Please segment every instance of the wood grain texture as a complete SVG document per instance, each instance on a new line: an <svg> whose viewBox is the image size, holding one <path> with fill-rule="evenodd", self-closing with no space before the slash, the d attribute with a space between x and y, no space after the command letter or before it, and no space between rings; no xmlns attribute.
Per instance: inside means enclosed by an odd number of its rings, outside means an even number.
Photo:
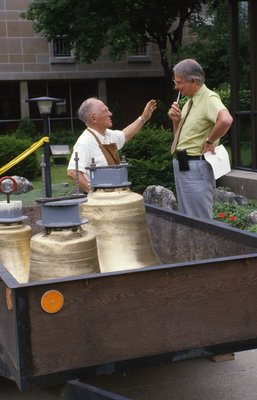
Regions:
<svg viewBox="0 0 257 400"><path fill-rule="evenodd" d="M251 258L247 264L243 260L224 261L163 268L151 267L136 273L102 276L95 278L29 288L31 331L31 342L33 358L33 371L35 375L67 370L117 361L218 344L257 338L257 258ZM64 295L64 305L62 311L51 315L46 313L41 309L40 300L43 293L51 289L59 290Z"/></svg>
<svg viewBox="0 0 257 400"><path fill-rule="evenodd" d="M16 325L15 302L15 298L14 291L11 295L11 299L13 306L13 310L8 310L7 306L6 297L6 286L4 282L0 280L0 314L1 318L0 327L0 362L2 363L1 368L1 375L9 378L14 379L17 377L18 363L18 350L17 346Z"/></svg>

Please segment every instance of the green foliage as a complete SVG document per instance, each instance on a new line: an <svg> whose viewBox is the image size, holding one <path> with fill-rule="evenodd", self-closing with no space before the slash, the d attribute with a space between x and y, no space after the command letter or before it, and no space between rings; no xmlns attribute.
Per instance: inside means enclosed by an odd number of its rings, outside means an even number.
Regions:
<svg viewBox="0 0 257 400"><path fill-rule="evenodd" d="M220 87L230 81L230 47L229 43L230 37L229 26L229 4L228 0L222 1L209 1L204 13L200 16L196 14L194 20L191 19L190 27L191 29L191 34L194 38L193 42L181 46L176 53L170 54L170 63L173 65L185 58L191 58L195 59L200 63L204 70L206 75L206 85L212 89ZM239 39L239 49L240 83L241 89L245 89L249 88L249 70L250 66L249 53L249 24L245 7L239 5L239 28L240 32Z"/></svg>
<svg viewBox="0 0 257 400"><path fill-rule="evenodd" d="M168 113L168 109L166 105L160 100L157 100L157 108L154 112L149 122L150 126L155 127L167 129L171 129L173 128L171 119L169 118Z"/></svg>
<svg viewBox="0 0 257 400"><path fill-rule="evenodd" d="M193 42L180 48L177 54L172 55L171 61L173 64L185 58L191 58L195 59L200 63L204 70L206 75L206 84L211 88L218 87L225 82L229 81L230 60L229 53L229 32L228 9L228 0L221 2L209 2L209 6L206 8L205 15L201 16L197 15L193 22L189 25L195 38Z"/></svg>
<svg viewBox="0 0 257 400"><path fill-rule="evenodd" d="M230 86L227 82L218 88L213 88L213 91L217 92L219 94L222 101L227 108L230 109L230 97L231 95ZM251 109L250 96L250 89L241 89L239 90L239 94L240 110L242 111L246 111Z"/></svg>
<svg viewBox="0 0 257 400"><path fill-rule="evenodd" d="M77 130L73 132L67 129L62 129L64 130L55 131L51 132L49 136L50 136L50 145L68 145L71 147L73 147L79 136L82 132L78 130Z"/></svg>
<svg viewBox="0 0 257 400"><path fill-rule="evenodd" d="M116 102L113 108L112 113L112 121L113 125L112 129L122 130L123 129L125 125L124 120L124 114L119 103L117 102Z"/></svg>
<svg viewBox="0 0 257 400"><path fill-rule="evenodd" d="M71 47L74 49L76 60L82 62L91 63L99 57L103 48L108 48L110 57L116 62L127 52L132 55L140 44L154 43L159 49L162 64L167 82L171 80L172 72L172 66L169 61L168 54L177 52L182 43L184 24L194 16L199 14L202 6L208 0L142 0L137 2L124 0L111 0L107 1L99 0L84 1L72 0L33 0L28 6L27 12L21 14L22 17L32 21L35 32L41 32L49 41L54 39L57 35L62 35L69 39ZM171 84L166 88L171 90Z"/></svg>
<svg viewBox="0 0 257 400"><path fill-rule="evenodd" d="M246 221L247 215L256 209L256 205L255 202L249 202L248 206L235 206L228 203L220 203L214 202L213 205L213 219L219 221L223 222L228 223L234 227L245 230L246 228Z"/></svg>
<svg viewBox="0 0 257 400"><path fill-rule="evenodd" d="M21 139L23 138L27 139L31 139L34 141L36 141L40 139L40 135L37 133L36 128L33 122L27 117L24 117L20 122L18 128L15 132L16 137Z"/></svg>
<svg viewBox="0 0 257 400"><path fill-rule="evenodd" d="M17 139L15 135L10 136L0 136L0 151L1 167L2 167L29 148L32 144L31 140L25 139ZM35 151L13 167L9 169L6 173L2 174L3 176L10 175L16 175L24 177L31 180L36 177L39 172L39 163Z"/></svg>
<svg viewBox="0 0 257 400"><path fill-rule="evenodd" d="M163 129L151 128L148 123L135 137L126 144L120 152L121 155L125 155L128 163L133 166L128 169L129 179L132 183L131 189L136 192L141 193L150 185L160 185L172 190L174 190L174 179L172 162L172 158L170 153L170 149L173 138L172 131Z"/></svg>
<svg viewBox="0 0 257 400"><path fill-rule="evenodd" d="M240 110L243 111L249 111L251 108L251 101L250 96L251 92L250 89L240 89L239 92L239 96Z"/></svg>
<svg viewBox="0 0 257 400"><path fill-rule="evenodd" d="M251 224L253 225L248 225L250 226L246 227L246 230L252 233L253 233L257 234L257 224Z"/></svg>

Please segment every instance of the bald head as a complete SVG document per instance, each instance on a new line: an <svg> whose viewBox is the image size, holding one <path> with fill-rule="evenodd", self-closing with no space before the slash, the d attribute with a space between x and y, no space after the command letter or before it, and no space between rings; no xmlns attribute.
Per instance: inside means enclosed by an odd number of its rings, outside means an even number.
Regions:
<svg viewBox="0 0 257 400"><path fill-rule="evenodd" d="M95 114L98 113L99 109L99 107L103 105L104 103L98 99L91 97L93 98L89 98L82 103L78 111L78 118L88 126L90 123L90 116L95 113Z"/></svg>
<svg viewBox="0 0 257 400"><path fill-rule="evenodd" d="M112 124L111 118L112 114L106 105L100 100L96 98L89 98L83 102L80 107L78 111L78 115L79 119L85 123L88 128L94 129L100 133L105 134L106 129L111 128Z"/></svg>

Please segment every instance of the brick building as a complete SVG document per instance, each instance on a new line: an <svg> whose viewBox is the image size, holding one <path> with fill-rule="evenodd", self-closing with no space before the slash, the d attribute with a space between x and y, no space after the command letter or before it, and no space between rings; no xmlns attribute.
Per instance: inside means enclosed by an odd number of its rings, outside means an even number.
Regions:
<svg viewBox="0 0 257 400"><path fill-rule="evenodd" d="M139 114L146 101L153 97L163 99L165 94L165 87L164 74L160 61L158 49L151 46L141 49L133 56L124 56L122 60L114 63L109 59L107 48L97 60L91 64L75 63L72 52L65 50L65 38L61 37L50 43L39 34L35 34L32 27L32 22L20 18L20 13L26 10L31 0L0 0L0 133L4 133L14 130L22 118L29 116L36 124L40 124L41 118L36 104L29 104L24 101L29 98L47 96L62 98L64 102L54 106L51 115L51 129L82 127L76 116L76 111L83 100L90 96L96 96L106 102L111 110L117 102L122 110L126 111L124 118L125 123L129 122Z"/></svg>

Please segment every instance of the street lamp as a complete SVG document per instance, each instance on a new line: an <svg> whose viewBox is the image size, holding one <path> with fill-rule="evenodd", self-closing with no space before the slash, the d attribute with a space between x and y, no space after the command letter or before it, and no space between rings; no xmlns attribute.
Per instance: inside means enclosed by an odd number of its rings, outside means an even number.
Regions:
<svg viewBox="0 0 257 400"><path fill-rule="evenodd" d="M49 136L48 118L51 112L51 110L53 102L60 102L64 100L62 99L47 97L39 97L37 98L27 99L26 102L37 102L40 114L41 114L43 121L43 128L44 136ZM46 197L52 197L51 181L50 164L50 147L49 140L48 142L44 142L44 152L45 174L45 191Z"/></svg>

